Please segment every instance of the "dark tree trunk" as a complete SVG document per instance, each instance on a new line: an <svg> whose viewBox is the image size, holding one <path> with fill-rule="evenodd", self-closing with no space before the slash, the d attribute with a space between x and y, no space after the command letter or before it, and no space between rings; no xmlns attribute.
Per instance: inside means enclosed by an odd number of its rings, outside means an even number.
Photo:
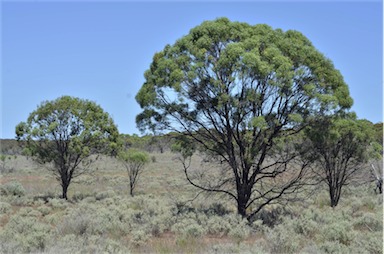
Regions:
<svg viewBox="0 0 384 254"><path fill-rule="evenodd" d="M133 184L130 184L130 194L133 198L134 195L133 192L134 188Z"/></svg>
<svg viewBox="0 0 384 254"><path fill-rule="evenodd" d="M247 216L246 209L246 204L247 202L245 201L243 197L238 197L237 203L237 207L238 213L239 214L244 218L248 217Z"/></svg>
<svg viewBox="0 0 384 254"><path fill-rule="evenodd" d="M67 194L68 188L70 184L71 180L71 175L68 175L66 169L62 169L61 179L62 193L62 198L67 200L68 199Z"/></svg>
<svg viewBox="0 0 384 254"><path fill-rule="evenodd" d="M243 218L247 218L247 210L246 212L248 202L250 197L250 190L248 191L246 187L243 185L238 188L237 206L238 214L240 214Z"/></svg>
<svg viewBox="0 0 384 254"><path fill-rule="evenodd" d="M382 179L378 179L376 182L375 194L377 191L378 190L381 195L382 193L382 189L383 181Z"/></svg>
<svg viewBox="0 0 384 254"><path fill-rule="evenodd" d="M67 183L63 182L62 185L62 198L67 200L68 198L67 199L67 194L69 183Z"/></svg>
<svg viewBox="0 0 384 254"><path fill-rule="evenodd" d="M330 190L329 191L331 203L331 207L336 207L338 204L340 198L341 190L341 186L335 186L337 187L330 186Z"/></svg>

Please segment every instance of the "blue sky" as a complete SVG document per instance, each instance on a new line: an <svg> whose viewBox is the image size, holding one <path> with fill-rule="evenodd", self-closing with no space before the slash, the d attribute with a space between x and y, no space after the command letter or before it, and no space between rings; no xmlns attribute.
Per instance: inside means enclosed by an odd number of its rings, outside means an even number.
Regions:
<svg viewBox="0 0 384 254"><path fill-rule="evenodd" d="M275 28L298 30L308 37L319 51L332 60L336 68L340 70L349 88L354 101L353 109L359 117L375 122L382 122L383 110L382 100L383 40L382 13L383 9L381 1L345 2L306 2L302 1L264 2L257 1L235 2L176 2L130 2L124 1L112 2L100 1L78 2L74 1L60 2L18 2L6 1L1 3L1 58L2 62L1 83L1 125L0 138L14 138L15 126L20 122L26 120L29 114L44 100L53 100L65 94L95 101L112 116L121 133L134 134L139 132L136 128L135 117L141 111L134 98L144 81L143 72L149 68L154 53L163 49L166 44L171 44L205 20L212 20L218 17L227 17L231 20L253 24L265 23Z"/></svg>

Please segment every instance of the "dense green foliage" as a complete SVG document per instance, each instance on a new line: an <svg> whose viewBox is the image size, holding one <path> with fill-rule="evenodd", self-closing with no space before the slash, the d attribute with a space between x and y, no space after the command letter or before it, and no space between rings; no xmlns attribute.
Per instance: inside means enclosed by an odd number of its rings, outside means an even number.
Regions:
<svg viewBox="0 0 384 254"><path fill-rule="evenodd" d="M53 171L60 182L63 190L62 197L67 199L67 190L72 178L82 174L86 168L87 160L92 154L99 153L110 153L115 151L118 147L118 130L110 116L102 110L102 108L93 102L68 96L64 96L52 101L45 101L34 111L29 116L26 122L22 122L16 126L16 132L17 140L21 140L26 141L26 153L30 155L37 161L41 163L53 163Z"/></svg>
<svg viewBox="0 0 384 254"><path fill-rule="evenodd" d="M307 149L311 150L310 155L314 157L317 163L316 163L314 171L319 178L327 183L332 207L334 207L338 204L343 186L349 184L359 172L365 169L367 175L370 171L367 167L367 162L371 156L370 149L374 140L374 132L372 123L365 120L356 120L354 116L345 117L341 118L336 116L335 117L324 119L319 119L311 127L307 128L306 133L311 143Z"/></svg>
<svg viewBox="0 0 384 254"><path fill-rule="evenodd" d="M381 122L382 123L378 123L374 124L375 136L375 138L376 142L382 145L383 145L383 123Z"/></svg>
<svg viewBox="0 0 384 254"><path fill-rule="evenodd" d="M265 205L298 188L297 182L301 180L308 163L297 160L300 152L294 153L293 149L287 149L288 154L275 154L274 146L276 140L288 135L296 135L312 120L320 115L331 114L350 107L353 102L342 76L329 59L315 49L311 42L299 32L290 30L285 32L280 29L273 29L266 25L251 25L244 23L232 22L224 17L213 21L207 21L194 28L186 35L154 55L150 68L145 73L145 82L135 98L144 110L137 117L137 124L142 130L163 131L174 131L192 138L211 158L224 163L221 182L194 181L185 169L187 177L193 185L207 191L226 193L236 201L240 215L251 217ZM279 185L270 185L273 178L287 179L287 175L293 176L286 182ZM287 173L285 169L296 167L288 163L299 163L299 171ZM253 206L251 213L247 212Z"/></svg>

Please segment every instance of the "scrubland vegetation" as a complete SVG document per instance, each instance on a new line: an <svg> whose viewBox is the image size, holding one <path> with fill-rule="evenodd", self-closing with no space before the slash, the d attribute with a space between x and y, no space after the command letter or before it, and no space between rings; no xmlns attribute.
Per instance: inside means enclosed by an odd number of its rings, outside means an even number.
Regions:
<svg viewBox="0 0 384 254"><path fill-rule="evenodd" d="M2 173L1 184L0 221L0 253L136 253L140 252L153 253L382 253L383 224L382 217L382 195L375 194L373 183L346 186L340 204L335 208L331 208L328 194L325 187L318 186L300 194L295 201L284 205L275 204L263 209L251 223L238 215L235 206L225 196L200 193L196 198L197 191L186 181L180 164L171 152L151 153L152 161L143 172L142 180L137 183L136 196L130 197L128 176L124 166L115 158L103 157L93 164L94 169L91 174L81 175L68 191L68 200L60 199L61 188L47 170L23 156L19 156L8 163L9 167L14 166L14 171ZM199 167L201 157L193 156L193 167Z"/></svg>
<svg viewBox="0 0 384 254"><path fill-rule="evenodd" d="M383 253L382 165L378 161L382 161L382 124L375 125L350 111L353 101L341 74L325 56L312 46L310 41L298 31L274 29L266 25L251 25L220 18L214 21L207 21L192 29L189 34L155 54L149 69L143 74L146 80L135 98L143 110L136 118L137 127L147 136L141 137L120 134L111 117L95 102L68 96L44 102L15 128L18 149L11 140L0 150L7 156L1 156L0 252L9 253L305 253Z"/></svg>

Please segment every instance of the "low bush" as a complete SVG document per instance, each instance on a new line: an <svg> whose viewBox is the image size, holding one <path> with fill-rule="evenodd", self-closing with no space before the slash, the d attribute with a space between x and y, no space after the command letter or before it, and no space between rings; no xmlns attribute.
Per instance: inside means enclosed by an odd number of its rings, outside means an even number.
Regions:
<svg viewBox="0 0 384 254"><path fill-rule="evenodd" d="M23 210L23 215L19 213L11 217L9 221L5 226L3 230L0 235L0 242L7 244L2 244L0 252L4 253L17 252L22 252L20 253L28 252L43 251L45 248L51 231L49 226L45 224L40 222L35 216L27 216Z"/></svg>
<svg viewBox="0 0 384 254"><path fill-rule="evenodd" d="M12 210L12 206L9 203L3 202L0 201L0 215L5 214L6 214Z"/></svg>
<svg viewBox="0 0 384 254"><path fill-rule="evenodd" d="M145 244L149 239L150 238L150 234L144 230L142 229L137 229L131 232L131 237L130 242L135 246L141 246Z"/></svg>
<svg viewBox="0 0 384 254"><path fill-rule="evenodd" d="M12 181L4 184L0 186L0 191L1 195L10 196L20 196L18 197L24 196L26 192L22 184L16 181Z"/></svg>
<svg viewBox="0 0 384 254"><path fill-rule="evenodd" d="M70 235L83 236L91 233L92 229L91 230L92 224L92 218L91 220L92 215L82 210L71 211L67 216L65 216L62 220L57 226L57 233L60 235Z"/></svg>
<svg viewBox="0 0 384 254"><path fill-rule="evenodd" d="M352 226L349 221L340 220L342 221L337 221L323 226L320 230L319 235L320 233L320 239L324 242L339 242L339 243L347 246L351 244L355 239L356 234L352 227Z"/></svg>
<svg viewBox="0 0 384 254"><path fill-rule="evenodd" d="M115 196L116 195L114 191L112 190L106 190L108 191L104 191L96 193L95 196L96 200L99 201L107 198L111 198Z"/></svg>
<svg viewBox="0 0 384 254"><path fill-rule="evenodd" d="M48 200L48 205L55 209L64 209L68 206L68 202L66 200L57 198L53 198Z"/></svg>
<svg viewBox="0 0 384 254"><path fill-rule="evenodd" d="M292 226L286 220L285 222L276 226L272 229L269 229L266 235L266 241L267 239L269 249L271 253L296 253L299 251L302 240L299 235L295 233Z"/></svg>
<svg viewBox="0 0 384 254"><path fill-rule="evenodd" d="M36 209L44 216L45 216L51 213L52 210L53 209L48 206L44 205L41 206L40 206Z"/></svg>

